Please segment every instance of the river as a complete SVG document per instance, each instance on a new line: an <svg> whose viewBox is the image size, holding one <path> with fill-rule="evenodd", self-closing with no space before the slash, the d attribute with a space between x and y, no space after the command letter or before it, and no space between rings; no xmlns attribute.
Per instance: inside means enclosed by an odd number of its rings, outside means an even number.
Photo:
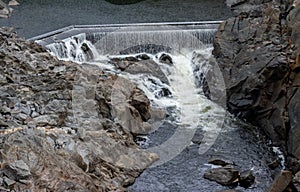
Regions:
<svg viewBox="0 0 300 192"><path fill-rule="evenodd" d="M156 191L196 191L219 191L234 188L239 191L264 192L272 182L272 173L267 164L277 156L272 150L271 143L260 134L257 128L233 117L223 107L222 103L218 104L206 98L202 83L198 84L203 73L206 77L212 70L214 75L218 75L215 61L212 55L212 39L215 29L210 29L204 33L205 29L198 29L199 34L207 34L196 38L186 30L179 30L171 26L161 29L161 24L156 30L151 26L141 26L125 27L107 34L97 33L80 33L75 36L59 40L46 46L50 53L64 60L71 60L76 62L97 65L105 70L115 73L132 81L146 94L151 101L151 105L165 110L167 114L158 124L154 124L154 130L146 135L137 133L136 141L143 149L158 153L160 159L149 168L145 170L132 186L128 186L129 189L138 192L147 191L151 192ZM233 163L235 167L241 171L252 171L255 177L255 182L250 188L244 188L240 186L223 186L203 178L204 172L215 166L207 162L215 158L223 159ZM134 58L146 57L146 60L153 60L164 73L163 77L159 76L156 69L152 69L152 73L139 72L134 69L128 70L120 70L110 62L111 59ZM211 94L220 92L215 87L225 90L222 83L222 78L207 80ZM163 54L170 55L173 65L164 64L159 59ZM125 128L128 122L123 123L120 116L120 122ZM42 44L47 41L39 40Z"/></svg>
<svg viewBox="0 0 300 192"><path fill-rule="evenodd" d="M20 0L20 5L12 7L14 10L12 16L7 19L0 19L0 26L7 26L14 27L17 33L22 37L29 38L70 25L86 25L105 24L128 23L172 22L224 20L232 15L231 11L224 4L222 0L187 0L183 1L179 0L146 0L135 4L125 5L115 5L102 0L24 0Z"/></svg>

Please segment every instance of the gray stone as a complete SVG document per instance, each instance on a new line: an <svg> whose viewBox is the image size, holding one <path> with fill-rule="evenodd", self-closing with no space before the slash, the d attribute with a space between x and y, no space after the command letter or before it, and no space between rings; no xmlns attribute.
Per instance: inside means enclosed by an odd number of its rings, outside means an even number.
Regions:
<svg viewBox="0 0 300 192"><path fill-rule="evenodd" d="M299 118L299 90L300 44L300 15L299 13L300 5L291 1L276 1L262 0L258 1L228 0L227 4L233 7L237 13L236 17L228 19L220 25L215 37L213 54L214 54L222 72L226 86L228 110L240 117L262 128L269 138L283 149L287 149L286 154L293 156L299 159L300 155L300 147L299 139L300 135ZM289 9L280 9L281 6ZM292 167L297 171L296 166Z"/></svg>
<svg viewBox="0 0 300 192"><path fill-rule="evenodd" d="M3 178L5 179L3 179L6 186L10 187L16 183L15 181L10 179L6 177Z"/></svg>
<svg viewBox="0 0 300 192"><path fill-rule="evenodd" d="M243 3L247 1L245 0L226 0L226 5L230 7L233 7Z"/></svg>
<svg viewBox="0 0 300 192"><path fill-rule="evenodd" d="M75 191L126 191L125 187L131 184L142 171L157 159L156 155L140 149L134 142L133 135L129 130L131 125L135 126L135 132L152 127L146 122L151 116L151 109L149 101L142 91L137 88L133 83L121 77L103 71L97 66L85 64L80 65L70 62L59 61L53 57L42 47L33 42L29 42L19 38L9 29L0 28L0 79L1 83L0 90L0 126L7 130L2 132L1 151L3 170L4 188L8 188L12 191L39 191L47 186L47 190L54 191L67 191L71 189ZM134 122L126 127L121 125L118 121L118 114L113 112L112 104L118 104L119 100L126 108L120 107L121 118L125 122ZM123 117L121 112L123 108L128 114ZM134 61L141 60L134 57ZM79 130L76 135L75 130Z"/></svg>
<svg viewBox="0 0 300 192"><path fill-rule="evenodd" d="M169 64L167 65L172 65L173 63L173 61L170 55L164 53L159 57L159 61L162 63Z"/></svg>
<svg viewBox="0 0 300 192"><path fill-rule="evenodd" d="M168 79L164 73L160 68L160 67L157 63L152 60L142 60L138 61L118 60L115 62L113 62L116 66L117 67L122 70L132 74L150 74L156 77L162 81L164 83L170 84L169 83Z"/></svg>
<svg viewBox="0 0 300 192"><path fill-rule="evenodd" d="M299 101L300 95L300 90L298 89L291 100L289 106L289 115L290 125L288 145L288 151L292 154L299 159L300 159L300 115L299 111L300 107L300 99Z"/></svg>
<svg viewBox="0 0 300 192"><path fill-rule="evenodd" d="M4 171L5 175L14 180L18 180L27 178L31 175L30 170L30 169L26 163L22 160L16 160L16 161L5 166L5 167Z"/></svg>

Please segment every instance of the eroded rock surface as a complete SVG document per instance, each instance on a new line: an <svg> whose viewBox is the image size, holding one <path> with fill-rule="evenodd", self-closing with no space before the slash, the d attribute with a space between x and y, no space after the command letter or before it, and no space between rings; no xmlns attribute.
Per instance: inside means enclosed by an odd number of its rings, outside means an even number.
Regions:
<svg viewBox="0 0 300 192"><path fill-rule="evenodd" d="M0 187L3 192L7 189L18 191L24 191L28 190L41 191L126 191L125 187L133 182L138 175L157 158L155 154L139 149L133 141L132 130L124 123L120 123L119 108L112 108L112 99L122 98L120 105L125 109L130 109L122 121L136 122L136 129L142 129L147 125L151 108L149 100L135 85L116 75L109 74L92 65L84 64L80 65L70 62L59 61L48 54L44 48L32 42L25 41L17 37L10 31L6 29L0 29L0 115L1 171L0 175L3 181ZM121 85L127 84L125 88Z"/></svg>
<svg viewBox="0 0 300 192"><path fill-rule="evenodd" d="M300 39L299 21L300 21L299 1L256 1L248 0L246 1L228 1L237 14L237 16L229 19L221 24L216 35L213 52L219 64L225 80L227 92L227 105L230 111L242 118L260 126L276 145L280 145L289 159L289 165L296 173L299 169L297 162L300 158L300 126L299 122L300 118L300 99L299 85L300 69L299 57Z"/></svg>

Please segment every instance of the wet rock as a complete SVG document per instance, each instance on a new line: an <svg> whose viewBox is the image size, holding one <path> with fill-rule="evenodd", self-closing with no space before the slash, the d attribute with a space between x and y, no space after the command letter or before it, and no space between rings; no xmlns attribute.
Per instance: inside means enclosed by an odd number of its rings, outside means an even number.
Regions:
<svg viewBox="0 0 300 192"><path fill-rule="evenodd" d="M164 83L169 84L169 82L166 76L160 68L158 64L152 60L140 60L140 62L137 58L133 57L132 58L134 59L129 59L129 61L127 56L126 59L114 58L112 62L116 67L123 71L125 71L132 74L150 74L159 79Z"/></svg>
<svg viewBox="0 0 300 192"><path fill-rule="evenodd" d="M204 136L203 133L197 132L196 132L193 137L191 141L195 144L200 145L203 141Z"/></svg>
<svg viewBox="0 0 300 192"><path fill-rule="evenodd" d="M299 24L300 16L299 11L300 7L297 2L289 1L272 2L270 1L232 1L230 0L226 3L234 8L237 16L229 19L221 24L216 35L214 43L214 54L218 62L223 75L226 86L227 100L227 106L229 110L241 118L246 119L255 125L259 125L274 143L280 146L288 154L299 159L299 138L300 127L298 122L299 116L299 95L299 61L300 35Z"/></svg>
<svg viewBox="0 0 300 192"><path fill-rule="evenodd" d="M210 160L209 161L208 163L210 164L224 166L231 164L233 163L230 163L224 160L216 158L214 158Z"/></svg>
<svg viewBox="0 0 300 192"><path fill-rule="evenodd" d="M292 180L293 176L291 172L289 171L281 171L276 177L270 187L267 191L270 192L281 192L285 190L288 186Z"/></svg>
<svg viewBox="0 0 300 192"><path fill-rule="evenodd" d="M221 168L217 168L211 169L206 171L204 175L204 178L209 180L214 181L222 185L232 185L237 183L239 178L239 172L237 169L229 167L223 167Z"/></svg>
<svg viewBox="0 0 300 192"><path fill-rule="evenodd" d="M170 55L164 53L159 57L159 61L162 63L169 64L167 65L172 65L173 63L173 61Z"/></svg>
<svg viewBox="0 0 300 192"><path fill-rule="evenodd" d="M269 168L274 170L275 169L279 167L280 165L280 161L277 157L276 159L268 163L268 166Z"/></svg>
<svg viewBox="0 0 300 192"><path fill-rule="evenodd" d="M150 110L149 112L150 106L150 102L148 98L144 95L140 89L136 89L131 97L131 99L130 104L137 109L143 120L144 121L148 121L151 117Z"/></svg>
<svg viewBox="0 0 300 192"><path fill-rule="evenodd" d="M226 5L230 7L232 7L236 6L245 2L247 0L226 0Z"/></svg>
<svg viewBox="0 0 300 192"><path fill-rule="evenodd" d="M294 177L293 180L293 184L295 188L297 191L298 192L300 191L300 172L297 172Z"/></svg>
<svg viewBox="0 0 300 192"><path fill-rule="evenodd" d="M255 181L255 177L252 172L253 171L244 171L240 173L240 177L239 182L240 186L244 187L245 188L249 188Z"/></svg>
<svg viewBox="0 0 300 192"><path fill-rule="evenodd" d="M151 58L146 54L140 54L136 56L136 58L142 60L147 60Z"/></svg>

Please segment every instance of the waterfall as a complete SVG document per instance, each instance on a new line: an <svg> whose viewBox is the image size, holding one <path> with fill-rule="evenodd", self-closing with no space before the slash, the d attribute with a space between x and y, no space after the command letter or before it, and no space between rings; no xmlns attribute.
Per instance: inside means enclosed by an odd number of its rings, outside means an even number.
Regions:
<svg viewBox="0 0 300 192"><path fill-rule="evenodd" d="M195 50L202 49L212 44L214 35L217 29L218 23L204 24L206 23L188 23L184 24L158 24L154 25L147 24L143 24L128 26L80 26L63 29L62 31L56 31L51 34L47 34L33 39L40 44L45 46L52 54L57 56L60 59L81 62L96 60L99 60L99 55L133 54L139 52L156 53L164 51L167 52L173 52L171 51L181 52L186 49L191 50Z"/></svg>
<svg viewBox="0 0 300 192"><path fill-rule="evenodd" d="M198 152L202 154L210 148L216 139L221 129L225 113L223 108L207 98L208 97L214 100L224 94L225 89L222 76L212 55L212 44L217 25L199 25L175 26L161 25L157 26L147 25L139 25L135 26L118 27L109 31L97 30L89 30L72 35L54 42L48 37L40 42L52 42L45 45L51 54L56 55L59 59L75 61L81 63L85 62L94 64L106 70L113 71L135 83L147 96L151 102L151 105L160 108L171 108L176 109L174 113L169 114L174 116L172 123L177 126L175 133L169 138L163 141L161 145L151 147L147 149L156 153L160 156L160 160L153 165L159 165L172 159L188 146L189 146L196 130L201 128L205 133ZM117 69L110 61L111 59L134 58L139 61L142 54L156 63L166 77L167 81L148 73L134 73ZM163 54L169 56L173 63L170 65L161 62L160 58ZM146 138L142 136L146 141L151 142L151 138ZM157 130L161 124L155 124Z"/></svg>

